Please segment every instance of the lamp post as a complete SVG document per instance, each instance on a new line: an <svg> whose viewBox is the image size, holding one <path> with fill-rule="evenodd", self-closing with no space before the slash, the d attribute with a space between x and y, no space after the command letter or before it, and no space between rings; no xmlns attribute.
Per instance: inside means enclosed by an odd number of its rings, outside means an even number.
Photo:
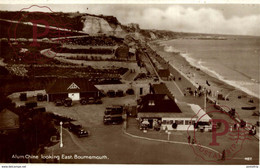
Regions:
<svg viewBox="0 0 260 168"><path fill-rule="evenodd" d="M62 135L62 126L63 122L61 120L60 125L60 148L64 147L63 146Z"/></svg>
<svg viewBox="0 0 260 168"><path fill-rule="evenodd" d="M207 106L206 108L207 104L207 90L208 89L204 88L204 95L205 93L204 100L204 110L206 113Z"/></svg>

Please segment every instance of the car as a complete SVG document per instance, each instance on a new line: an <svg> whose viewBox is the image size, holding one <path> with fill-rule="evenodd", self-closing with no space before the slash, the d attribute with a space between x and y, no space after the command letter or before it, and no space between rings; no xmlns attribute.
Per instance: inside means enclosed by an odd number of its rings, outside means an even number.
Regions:
<svg viewBox="0 0 260 168"><path fill-rule="evenodd" d="M76 121L71 121L73 122L70 122L69 126L69 130L79 137L79 138L81 137L85 137L89 136L90 133L84 129L83 129L81 124L80 123Z"/></svg>
<svg viewBox="0 0 260 168"><path fill-rule="evenodd" d="M114 124L112 125L121 124L123 121L122 115L105 115L103 118L103 122L105 125Z"/></svg>
<svg viewBox="0 0 260 168"><path fill-rule="evenodd" d="M160 79L156 76L154 77L153 78L154 82L158 82L159 80Z"/></svg>
<svg viewBox="0 0 260 168"><path fill-rule="evenodd" d="M124 110L123 106L119 105L114 105L106 107L106 109L104 113L106 115L110 115L121 114L122 115L123 114L123 110Z"/></svg>
<svg viewBox="0 0 260 168"><path fill-rule="evenodd" d="M42 93L38 93L37 96L37 101L44 101L44 95Z"/></svg>
<svg viewBox="0 0 260 168"><path fill-rule="evenodd" d="M102 104L104 102L100 99L96 99L95 102L95 104Z"/></svg>
<svg viewBox="0 0 260 168"><path fill-rule="evenodd" d="M46 108L44 107L39 107L41 106L37 107L34 107L30 110L34 113L42 113L46 112Z"/></svg>
<svg viewBox="0 0 260 168"><path fill-rule="evenodd" d="M80 100L80 102L82 105L86 105L88 102L88 100L84 97L83 96Z"/></svg>
<svg viewBox="0 0 260 168"><path fill-rule="evenodd" d="M84 137L88 137L89 135L89 131L87 131L81 128L82 129L78 129L78 130L74 132L79 138Z"/></svg>
<svg viewBox="0 0 260 168"><path fill-rule="evenodd" d="M124 94L123 90L119 90L116 92L116 96L121 97L125 96L124 95Z"/></svg>
<svg viewBox="0 0 260 168"><path fill-rule="evenodd" d="M134 94L134 90L130 88L131 89L129 89L125 92L129 95L133 95Z"/></svg>
<svg viewBox="0 0 260 168"><path fill-rule="evenodd" d="M99 93L99 97L105 97L106 95L105 91L104 90L100 90Z"/></svg>
<svg viewBox="0 0 260 168"><path fill-rule="evenodd" d="M66 98L64 101L64 105L65 107L69 107L72 106L72 99L70 98Z"/></svg>
<svg viewBox="0 0 260 168"><path fill-rule="evenodd" d="M19 95L20 101L27 101L27 94L25 93L20 93L20 97Z"/></svg>
<svg viewBox="0 0 260 168"><path fill-rule="evenodd" d="M114 90L110 90L107 92L107 96L110 97L115 97L116 95L115 91Z"/></svg>
<svg viewBox="0 0 260 168"><path fill-rule="evenodd" d="M96 101L94 97L89 97L87 103L90 104L95 104Z"/></svg>
<svg viewBox="0 0 260 168"><path fill-rule="evenodd" d="M92 97L86 98L82 97L84 98L81 98L80 102L82 105L91 104L102 104L103 103L101 99Z"/></svg>
<svg viewBox="0 0 260 168"><path fill-rule="evenodd" d="M37 102L33 101L29 101L25 103L26 108L30 109L36 107L37 107Z"/></svg>

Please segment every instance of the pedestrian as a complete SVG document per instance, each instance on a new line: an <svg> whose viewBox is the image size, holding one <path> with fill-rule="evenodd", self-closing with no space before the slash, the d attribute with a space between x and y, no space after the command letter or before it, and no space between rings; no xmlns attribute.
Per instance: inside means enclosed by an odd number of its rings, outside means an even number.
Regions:
<svg viewBox="0 0 260 168"><path fill-rule="evenodd" d="M195 139L193 137L192 139L192 144L196 143L195 142Z"/></svg>
<svg viewBox="0 0 260 168"><path fill-rule="evenodd" d="M234 127L230 126L230 132L232 132L232 128Z"/></svg>
<svg viewBox="0 0 260 168"><path fill-rule="evenodd" d="M235 123L234 126L234 130L238 129L237 128L237 123Z"/></svg>
<svg viewBox="0 0 260 168"><path fill-rule="evenodd" d="M190 145L190 141L191 137L189 135L188 137L188 142Z"/></svg>
<svg viewBox="0 0 260 168"><path fill-rule="evenodd" d="M221 160L225 160L225 148L222 152L222 156Z"/></svg>

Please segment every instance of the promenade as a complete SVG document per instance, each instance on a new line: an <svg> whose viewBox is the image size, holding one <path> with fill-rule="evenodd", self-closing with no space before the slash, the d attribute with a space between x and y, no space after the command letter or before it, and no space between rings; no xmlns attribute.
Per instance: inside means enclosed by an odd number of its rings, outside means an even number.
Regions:
<svg viewBox="0 0 260 168"><path fill-rule="evenodd" d="M186 89L190 87L193 92L200 86L207 89L211 90L212 94L207 96L207 100L206 107L209 107L206 112L209 112L211 110L217 110L212 107L216 101L219 106L225 106L229 108L224 108L220 107L218 110L222 111L227 112L232 108L234 108L236 112L236 116L235 119L238 123L242 120L246 121L250 125L255 125L258 133L254 136L259 140L259 128L256 124L259 120L259 116L255 116L252 114L259 111L259 99L253 98L254 103L249 102L250 97L241 91L239 91L226 84L221 83L216 79L206 74L205 72L199 71L186 64L182 62L182 69L176 68L181 66L177 64L181 60L176 60L176 65L170 63L160 55L154 53L163 53L158 51L158 47L154 44L150 44L146 47L150 47L150 52L148 52L147 56L152 57L158 61L163 68L168 68L171 74L171 77L174 77L175 80L163 80L159 78L161 82L165 82L169 90L176 99L181 102L185 102L191 104L196 104L203 108L204 108L205 96L203 95L199 97L197 96L187 94ZM195 80L188 75L194 72L197 78L200 78L200 75L204 76L204 83L200 83L193 81ZM216 90L222 91L223 96L229 100L218 100L216 93L218 93ZM240 107L246 107L248 106L256 106L256 110L244 110ZM206 78L212 86L207 86L205 78ZM238 95L244 95L241 99L237 99ZM196 79L196 81L203 81L202 79ZM189 68L193 69L188 71ZM153 69L156 70L156 68Z"/></svg>

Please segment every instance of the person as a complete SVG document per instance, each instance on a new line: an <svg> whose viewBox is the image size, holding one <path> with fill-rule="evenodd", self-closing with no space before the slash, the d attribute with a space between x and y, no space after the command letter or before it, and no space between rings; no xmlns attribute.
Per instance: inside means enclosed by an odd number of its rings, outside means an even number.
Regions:
<svg viewBox="0 0 260 168"><path fill-rule="evenodd" d="M220 160L225 160L225 148L222 152L222 159Z"/></svg>
<svg viewBox="0 0 260 168"><path fill-rule="evenodd" d="M255 135L256 134L256 130L255 126L252 126L250 130L249 131L250 136L251 135Z"/></svg>
<svg viewBox="0 0 260 168"><path fill-rule="evenodd" d="M234 126L234 130L238 129L237 128L237 123L235 123Z"/></svg>
<svg viewBox="0 0 260 168"><path fill-rule="evenodd" d="M192 139L192 144L196 143L195 142L195 139L193 137Z"/></svg>
<svg viewBox="0 0 260 168"><path fill-rule="evenodd" d="M190 141L191 137L189 135L188 137L188 142L190 145Z"/></svg>
<svg viewBox="0 0 260 168"><path fill-rule="evenodd" d="M243 120L242 119L240 124L241 128L244 128L246 126L246 122Z"/></svg>
<svg viewBox="0 0 260 168"><path fill-rule="evenodd" d="M194 92L194 95L196 98L197 94L197 88Z"/></svg>

